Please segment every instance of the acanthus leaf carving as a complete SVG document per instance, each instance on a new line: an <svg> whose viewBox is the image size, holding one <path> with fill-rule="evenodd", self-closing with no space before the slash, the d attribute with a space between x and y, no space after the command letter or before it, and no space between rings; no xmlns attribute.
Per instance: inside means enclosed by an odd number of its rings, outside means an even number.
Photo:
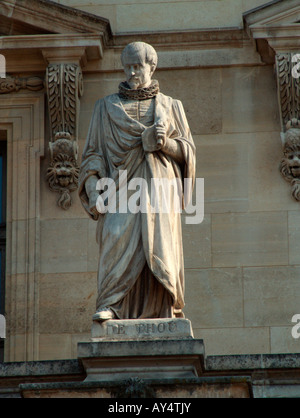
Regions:
<svg viewBox="0 0 300 418"><path fill-rule="evenodd" d="M81 69L78 64L50 64L47 69L47 73L46 77L47 83L48 105L51 133L51 137L49 145L50 157L50 162L46 177L49 183L50 190L57 192L61 195L57 202L59 207L66 210L71 206L72 201L70 193L77 189L79 169L78 162L78 123L80 99L83 93L83 81Z"/></svg>
<svg viewBox="0 0 300 418"><path fill-rule="evenodd" d="M300 77L293 77L293 53L278 53L276 56L276 71L277 77L278 99L281 123L281 136L283 148L283 157L279 167L281 174L285 180L291 184L291 195L296 201L300 201Z"/></svg>
<svg viewBox="0 0 300 418"><path fill-rule="evenodd" d="M287 123L293 119L299 118L300 114L300 77L293 77L292 70L294 64L292 62L292 56L295 54L289 53L281 53L276 55L276 70L277 76L278 98L280 111L281 123L281 127L284 132Z"/></svg>

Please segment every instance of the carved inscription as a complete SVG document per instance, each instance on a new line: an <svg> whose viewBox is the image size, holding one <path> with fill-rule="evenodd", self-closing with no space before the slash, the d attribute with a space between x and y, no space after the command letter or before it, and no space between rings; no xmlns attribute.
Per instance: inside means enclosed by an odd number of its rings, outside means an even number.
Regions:
<svg viewBox="0 0 300 418"><path fill-rule="evenodd" d="M93 321L92 330L92 340L96 341L99 340L127 340L168 339L168 338L172 339L193 338L193 334L190 322L183 318L154 318L150 319L142 319L110 320L101 322L97 321Z"/></svg>
<svg viewBox="0 0 300 418"><path fill-rule="evenodd" d="M125 335L125 326L121 324L122 325L115 324L117 325L108 325L107 328L107 335Z"/></svg>
<svg viewBox="0 0 300 418"><path fill-rule="evenodd" d="M141 322L132 327L128 325L120 324L107 325L107 335L124 335L133 334L133 331L137 336L146 335L153 336L163 334L161 333L167 334L171 334L177 332L177 324L173 320L169 322L152 323L150 322L145 323Z"/></svg>
<svg viewBox="0 0 300 418"><path fill-rule="evenodd" d="M158 333L157 334L165 332L169 332L171 333L176 331L177 330L177 326L175 322L171 322L167 323L164 322L156 324L154 323L149 323L145 324L141 323L142 324L136 324L136 329L138 334L154 334Z"/></svg>

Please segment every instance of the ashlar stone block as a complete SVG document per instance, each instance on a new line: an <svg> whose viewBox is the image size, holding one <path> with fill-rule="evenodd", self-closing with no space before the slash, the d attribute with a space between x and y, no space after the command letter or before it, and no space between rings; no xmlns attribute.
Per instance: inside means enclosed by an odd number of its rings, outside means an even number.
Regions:
<svg viewBox="0 0 300 418"><path fill-rule="evenodd" d="M223 129L223 133L264 132L279 131L280 129L277 99L276 83L274 81L272 65L263 67L256 67L226 68L222 69L222 97Z"/></svg>
<svg viewBox="0 0 300 418"><path fill-rule="evenodd" d="M222 109L221 105L222 101L221 88L221 74L219 69L192 69L188 71L173 70L171 71L157 71L157 78L160 85L161 91L166 91L169 95L182 101L192 134L194 135L207 134L214 134L221 133L222 129Z"/></svg>
<svg viewBox="0 0 300 418"><path fill-rule="evenodd" d="M285 212L277 211L279 212L272 212L234 213L222 214L214 214L212 217L212 245L213 267L252 266L288 265L288 259L287 217Z"/></svg>
<svg viewBox="0 0 300 418"><path fill-rule="evenodd" d="M245 326L272 326L276 327L281 326L291 326L295 325L291 321L293 315L299 313L300 287L299 277L300 271L300 266L277 266L273 267L259 267L245 268L243 273L244 279L244 314Z"/></svg>

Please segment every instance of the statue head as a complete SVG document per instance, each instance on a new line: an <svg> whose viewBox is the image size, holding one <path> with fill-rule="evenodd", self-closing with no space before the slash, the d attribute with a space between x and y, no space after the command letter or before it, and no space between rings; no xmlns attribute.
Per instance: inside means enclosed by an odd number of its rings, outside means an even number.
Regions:
<svg viewBox="0 0 300 418"><path fill-rule="evenodd" d="M157 55L155 49L150 45L146 43L142 42L134 42L127 45L122 52L121 57L122 64L126 75L126 80L129 85L131 89L137 89L149 87L151 83L151 79L157 65Z"/></svg>

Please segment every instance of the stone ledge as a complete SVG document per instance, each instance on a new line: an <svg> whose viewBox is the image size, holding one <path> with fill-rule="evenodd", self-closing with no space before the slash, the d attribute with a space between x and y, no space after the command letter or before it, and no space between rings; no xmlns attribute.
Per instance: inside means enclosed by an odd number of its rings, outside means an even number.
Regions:
<svg viewBox="0 0 300 418"><path fill-rule="evenodd" d="M156 398L171 397L238 397L242 396L258 398L263 397L283 397L300 396L300 353L264 354L208 356L203 367L203 374L198 377L188 378L166 378L138 379L134 377L130 379L110 380L98 382L94 381L84 381L86 375L80 360L60 360L0 363L0 398L15 397L63 397L67 398L84 397L122 397L129 397L125 392L131 389L144 391L149 387L149 397L154 389ZM120 343L130 346L130 341ZM180 355L177 359L180 363Z"/></svg>
<svg viewBox="0 0 300 418"><path fill-rule="evenodd" d="M185 340L164 340L120 341L83 342L78 342L78 356L79 360L88 357L113 357L120 356L124 357L147 356L174 355L183 354L200 355L204 357L204 347L203 340L191 339L187 339Z"/></svg>
<svg viewBox="0 0 300 418"><path fill-rule="evenodd" d="M253 371L281 369L300 369L300 353L283 353L279 354L261 354L239 355L230 355L208 356L205 359L204 372L233 371L241 371L246 370ZM67 359L65 360L52 360L21 362L0 362L0 379L18 377L16 378L45 376L64 375L84 375L84 370L82 364L76 359Z"/></svg>
<svg viewBox="0 0 300 418"><path fill-rule="evenodd" d="M205 366L206 371L247 370L284 369L293 369L300 368L300 353L288 354L290 353L282 353L280 354L262 354L240 355L230 355L210 356L206 357Z"/></svg>
<svg viewBox="0 0 300 418"><path fill-rule="evenodd" d="M6 377L13 377L40 376L68 375L76 375L84 373L82 365L77 359L72 360L58 360L40 361L20 362L16 362L0 363L0 379Z"/></svg>
<svg viewBox="0 0 300 418"><path fill-rule="evenodd" d="M203 340L187 339L172 340L168 339L160 340L122 341L105 341L78 343L78 358L82 363L87 375L85 381L98 381L98 382L131 378L135 376L139 378L146 379L157 377L162 378L179 378L177 379L196 377L203 373L204 357L204 349Z"/></svg>
<svg viewBox="0 0 300 418"><path fill-rule="evenodd" d="M82 397L111 398L128 398L132 397L143 398L179 398L183 399L190 398L213 397L245 397L247 398L252 396L251 385L251 379L246 376L233 377L221 376L216 377L203 377L183 379L142 379L135 378L126 380L122 380L95 382L91 381L87 382L38 383L20 384L20 391L25 398L41 398L45 397L50 398L54 398L58 396L62 398Z"/></svg>

